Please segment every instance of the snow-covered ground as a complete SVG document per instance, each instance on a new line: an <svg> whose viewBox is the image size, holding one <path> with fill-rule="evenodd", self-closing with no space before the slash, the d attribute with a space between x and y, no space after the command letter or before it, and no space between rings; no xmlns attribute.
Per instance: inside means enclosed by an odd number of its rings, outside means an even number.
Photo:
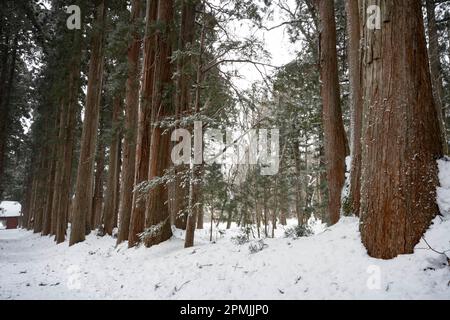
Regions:
<svg viewBox="0 0 450 320"><path fill-rule="evenodd" d="M183 249L183 231L177 230L171 240L151 248L143 247L128 249L126 244L115 247L115 239L90 234L85 242L69 247L67 242L57 245L48 237L42 237L29 231L19 230L0 230L0 299L339 299L450 299L450 270L446 256L430 249L428 244L435 250L450 255L450 215L446 206L449 202L448 194L450 187L450 162L440 161L441 186L438 190L438 202L445 216L436 217L424 237L411 255L403 255L391 260L380 260L369 257L360 240L357 218L346 217L333 227L326 228L311 220L316 235L298 239L284 238L284 227L278 226L275 239L264 239L264 249L252 254L249 249L250 243L238 245L231 239L241 232L235 225L228 231L222 225L213 232L215 243L209 243L209 228L196 231L196 247Z"/></svg>
<svg viewBox="0 0 450 320"><path fill-rule="evenodd" d="M418 244L414 255L404 255L389 261L378 260L369 257L361 243L356 218L344 218L338 224L312 237L296 239L278 238L264 240L267 245L261 252L250 253L249 244L237 245L230 242L230 235L238 233L236 229L230 230L213 244L208 244L208 230L202 230L196 247L184 250L180 231L170 241L151 248L127 249L125 244L116 248L114 238L89 235L87 241L69 248L67 243L57 245L49 238L21 230L0 230L0 299L130 299L344 299L398 299L409 298L426 299L430 298L450 299L450 271L444 256L431 251L423 241ZM436 219L424 238L435 249L441 252L450 248L450 220Z"/></svg>

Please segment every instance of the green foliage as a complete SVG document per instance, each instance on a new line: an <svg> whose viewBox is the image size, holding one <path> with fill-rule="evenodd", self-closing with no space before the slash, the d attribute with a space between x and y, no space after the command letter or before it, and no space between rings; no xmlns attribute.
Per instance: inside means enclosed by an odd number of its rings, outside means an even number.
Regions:
<svg viewBox="0 0 450 320"><path fill-rule="evenodd" d="M314 234L311 228L307 225L295 225L297 226L286 228L284 234L286 238L291 238L308 237Z"/></svg>

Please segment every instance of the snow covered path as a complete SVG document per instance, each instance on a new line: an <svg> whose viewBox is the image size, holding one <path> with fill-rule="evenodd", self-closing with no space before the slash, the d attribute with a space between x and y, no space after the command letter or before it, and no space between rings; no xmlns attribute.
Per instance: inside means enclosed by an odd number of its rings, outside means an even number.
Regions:
<svg viewBox="0 0 450 320"><path fill-rule="evenodd" d="M293 240L282 237L282 230L278 229L279 238L265 240L267 247L260 252L250 253L248 244L241 245L233 244L229 238L239 232L234 228L218 238L215 244L208 244L208 230L202 230L195 248L183 249L182 233L178 232L169 242L150 248L127 249L125 244L116 248L114 238L89 235L87 241L69 248L67 242L56 246L52 239L21 230L0 230L0 299L212 299L431 299L450 299L450 268L446 265L445 256L432 252L422 240L413 255L404 255L388 261L369 258L360 242L357 218L344 218L338 224L312 237ZM438 217L425 236L428 243L436 250L443 251L450 249L450 219L443 220Z"/></svg>

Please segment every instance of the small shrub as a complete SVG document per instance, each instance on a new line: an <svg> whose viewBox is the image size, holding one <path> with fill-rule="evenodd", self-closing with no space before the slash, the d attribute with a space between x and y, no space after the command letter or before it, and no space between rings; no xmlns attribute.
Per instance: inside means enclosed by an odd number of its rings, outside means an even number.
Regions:
<svg viewBox="0 0 450 320"><path fill-rule="evenodd" d="M246 234L242 233L236 236L231 238L231 240L234 244L238 245L242 245L248 242L249 240L248 236Z"/></svg>
<svg viewBox="0 0 450 320"><path fill-rule="evenodd" d="M255 241L254 241L250 243L249 248L250 253L256 253L260 251L261 251L268 246L264 241L263 239Z"/></svg>
<svg viewBox="0 0 450 320"><path fill-rule="evenodd" d="M312 235L313 233L312 229L307 225L297 225L293 227L286 228L285 233L285 237L288 238L292 238L307 237Z"/></svg>
<svg viewBox="0 0 450 320"><path fill-rule="evenodd" d="M231 238L231 241L236 244L238 245L242 245L249 242L251 230L251 228L250 226L246 226L246 227L241 228L240 233L236 236Z"/></svg>

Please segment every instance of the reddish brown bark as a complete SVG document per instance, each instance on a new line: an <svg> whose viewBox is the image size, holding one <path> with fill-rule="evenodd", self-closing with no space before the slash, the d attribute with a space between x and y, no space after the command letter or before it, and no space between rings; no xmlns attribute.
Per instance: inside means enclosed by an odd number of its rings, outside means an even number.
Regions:
<svg viewBox="0 0 450 320"><path fill-rule="evenodd" d="M107 180L105 195L105 202L102 213L104 229L105 233L112 235L112 231L116 224L116 217L118 210L118 203L119 183L118 185L120 170L120 127L119 118L122 107L122 98L120 94L117 94L113 99L112 122L112 134L110 147Z"/></svg>
<svg viewBox="0 0 450 320"><path fill-rule="evenodd" d="M150 148L150 127L154 79L155 41L154 26L157 16L158 0L147 0L146 17L146 27L144 43L144 55L142 81L141 100L138 121L138 133L136 149L136 154L135 177L134 184L135 186L146 180L148 176L148 172ZM145 220L145 202L138 193L134 192L133 197L133 202L131 214L128 242L129 247L136 245L139 241L139 234L144 230Z"/></svg>
<svg viewBox="0 0 450 320"><path fill-rule="evenodd" d="M119 213L120 221L117 244L129 239L130 222L133 196L133 189L135 174L136 148L136 125L138 116L139 94L139 72L138 67L139 63L140 43L141 39L137 29L139 25L142 9L140 0L132 0L132 7L130 25L134 28L133 39L128 48L128 76L126 86L125 115L125 126L123 152L122 183L121 187Z"/></svg>
<svg viewBox="0 0 450 320"><path fill-rule="evenodd" d="M334 1L317 1L317 5L320 19L320 58L319 62L323 111L324 149L324 153L327 171L328 197L328 205L327 205L330 224L334 224L338 221L340 216L341 194L345 179L346 138L342 118L342 113L340 105L340 100L337 59L336 44L336 26L334 12Z"/></svg>
<svg viewBox="0 0 450 320"><path fill-rule="evenodd" d="M363 53L364 62L362 72L364 96L363 121L361 200L360 214L361 220L360 229L362 241L371 257L389 259L401 254L411 253L438 210L435 202L437 178L437 170L436 159L442 155L442 147L437 114L433 99L431 82L420 2L413 2L406 0L380 1L382 26L380 30L364 28ZM365 0L363 11L373 2Z"/></svg>
<svg viewBox="0 0 450 320"><path fill-rule="evenodd" d="M171 93L171 64L170 57L172 56L171 35L173 24L174 4L172 0L160 0L158 7L158 15L157 22L159 26L156 35L155 74L152 107L152 124L151 139L150 162L148 176L148 180L151 180L163 177L171 165L170 152L170 133L166 132L164 134L165 129L159 122L169 116L174 116L175 112ZM169 239L172 235L170 220L170 214L168 206L168 191L166 183L160 183L149 191L146 203L145 224L145 228L158 227L158 231L146 237L145 242L146 246L154 245Z"/></svg>
<svg viewBox="0 0 450 320"><path fill-rule="evenodd" d="M85 234L89 225L87 218L92 207L91 205L93 190L94 167L99 115L99 109L103 76L103 43L105 11L105 1L101 0L96 7L95 18L95 25L92 37L91 48L92 48L89 67L88 82L84 118L82 134L75 192L75 197L73 206L71 231L70 238L70 245L75 244L85 239Z"/></svg>
<svg viewBox="0 0 450 320"><path fill-rule="evenodd" d="M98 140L96 156L95 172L94 193L92 202L92 206L91 225L92 229L100 228L102 223L101 218L103 206L104 180L105 154L105 148L103 140L104 139L103 134L104 136L103 122L100 118L99 142Z"/></svg>
<svg viewBox="0 0 450 320"><path fill-rule="evenodd" d="M347 31L349 40L348 47L349 75L350 83L351 107L351 157L352 159L350 171L350 176L349 209L353 215L359 216L360 196L361 153L361 137L362 115L362 98L360 66L360 48L361 28L358 1L346 1L347 25Z"/></svg>

